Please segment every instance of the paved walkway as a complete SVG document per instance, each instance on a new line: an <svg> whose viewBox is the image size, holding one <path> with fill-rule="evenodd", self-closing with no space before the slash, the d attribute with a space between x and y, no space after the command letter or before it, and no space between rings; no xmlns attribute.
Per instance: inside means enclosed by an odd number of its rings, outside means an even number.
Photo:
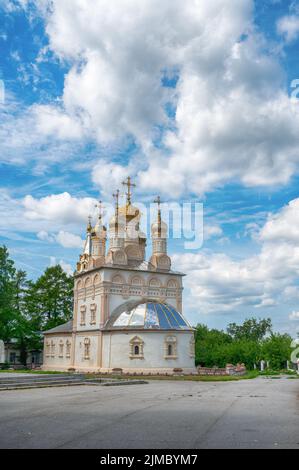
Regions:
<svg viewBox="0 0 299 470"><path fill-rule="evenodd" d="M187 448L299 448L299 380L286 378L274 379L259 378L254 380L215 383L193 382L153 381L146 385L110 387L72 387L1 392L0 401L0 448L98 448L102 449L117 448Z"/></svg>

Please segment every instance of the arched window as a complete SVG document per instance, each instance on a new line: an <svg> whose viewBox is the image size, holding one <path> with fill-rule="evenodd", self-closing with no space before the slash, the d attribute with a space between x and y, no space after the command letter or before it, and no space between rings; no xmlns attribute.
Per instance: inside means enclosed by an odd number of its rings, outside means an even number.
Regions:
<svg viewBox="0 0 299 470"><path fill-rule="evenodd" d="M64 344L62 340L60 340L59 345L59 357L63 357L63 354Z"/></svg>
<svg viewBox="0 0 299 470"><path fill-rule="evenodd" d="M80 325L83 326L86 324L86 306L84 305L80 307L80 312L81 316L80 321Z"/></svg>
<svg viewBox="0 0 299 470"><path fill-rule="evenodd" d="M130 341L130 358L133 359L142 359L144 358L144 354L143 349L144 343L141 337L135 336Z"/></svg>
<svg viewBox="0 0 299 470"><path fill-rule="evenodd" d="M165 359L176 359L177 357L177 340L176 336L168 336L165 338L164 349L165 353L164 355Z"/></svg>
<svg viewBox="0 0 299 470"><path fill-rule="evenodd" d="M68 339L66 342L66 357L69 358L71 353L71 343Z"/></svg>
<svg viewBox="0 0 299 470"><path fill-rule="evenodd" d="M89 360L90 358L90 340L89 338L85 338L84 341L84 358L85 360Z"/></svg>
<svg viewBox="0 0 299 470"><path fill-rule="evenodd" d="M55 343L52 339L51 344L51 357L55 357Z"/></svg>
<svg viewBox="0 0 299 470"><path fill-rule="evenodd" d="M90 309L90 323L91 325L96 324L96 313L97 305L95 304L91 304Z"/></svg>

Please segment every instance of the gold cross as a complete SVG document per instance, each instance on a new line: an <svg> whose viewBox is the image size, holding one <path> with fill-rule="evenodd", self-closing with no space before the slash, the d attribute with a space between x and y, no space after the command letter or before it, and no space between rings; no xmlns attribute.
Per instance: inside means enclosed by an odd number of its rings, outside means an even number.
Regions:
<svg viewBox="0 0 299 470"><path fill-rule="evenodd" d="M126 192L127 200L127 205L129 205L131 204L131 200L132 194L131 189L132 187L136 187L136 184L132 183L131 177L128 177L127 180L122 183L125 186L127 186L128 190L127 194Z"/></svg>
<svg viewBox="0 0 299 470"><path fill-rule="evenodd" d="M101 220L103 217L103 212L104 208L103 203L102 201L99 201L99 203L95 205L96 206L94 207L99 209L99 219Z"/></svg>
<svg viewBox="0 0 299 470"><path fill-rule="evenodd" d="M116 214L118 217L119 207L119 202L120 192L118 189L114 195L113 193L113 198L115 199L116 205Z"/></svg>
<svg viewBox="0 0 299 470"><path fill-rule="evenodd" d="M160 211L162 201L161 200L160 196L158 196L157 199L154 200L154 203L158 205L158 210Z"/></svg>
<svg viewBox="0 0 299 470"><path fill-rule="evenodd" d="M154 204L155 202L158 206L158 227L159 225L158 232L159 236L161 236L161 225L162 221L161 212L161 202L162 202L160 197L159 195L155 201L154 199Z"/></svg>
<svg viewBox="0 0 299 470"><path fill-rule="evenodd" d="M91 231L92 228L91 223L92 217L90 214L88 217L88 225L87 230L90 231Z"/></svg>

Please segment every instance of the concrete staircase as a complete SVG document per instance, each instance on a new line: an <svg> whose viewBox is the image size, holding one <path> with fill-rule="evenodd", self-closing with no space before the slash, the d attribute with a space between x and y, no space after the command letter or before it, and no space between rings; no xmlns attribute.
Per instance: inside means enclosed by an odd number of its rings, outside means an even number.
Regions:
<svg viewBox="0 0 299 470"><path fill-rule="evenodd" d="M65 374L42 375L36 374L35 376L31 375L27 377L23 376L19 377L15 374L11 377L4 377L2 378L0 373L0 391L11 390L56 387L63 387L87 385L100 385L105 386L144 384L148 382L141 380L124 380L105 378L89 378L87 379L85 375L63 375Z"/></svg>

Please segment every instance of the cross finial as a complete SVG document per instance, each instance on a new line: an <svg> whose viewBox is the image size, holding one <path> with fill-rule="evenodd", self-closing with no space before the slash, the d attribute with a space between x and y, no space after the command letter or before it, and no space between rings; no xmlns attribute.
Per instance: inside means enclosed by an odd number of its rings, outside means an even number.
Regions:
<svg viewBox="0 0 299 470"><path fill-rule="evenodd" d="M127 205L130 205L131 203L132 192L131 189L132 187L136 187L136 184L132 183L131 177L128 177L127 180L122 183L125 186L127 186L128 190L127 194L126 192L127 200Z"/></svg>
<svg viewBox="0 0 299 470"><path fill-rule="evenodd" d="M99 219L102 220L103 216L103 212L104 208L103 203L101 200L98 202L99 203L94 206L99 209Z"/></svg>
<svg viewBox="0 0 299 470"><path fill-rule="evenodd" d="M158 206L158 231L160 237L161 235L161 225L162 221L161 214L161 201L162 203L160 196L158 195L156 199L154 201Z"/></svg>
<svg viewBox="0 0 299 470"><path fill-rule="evenodd" d="M88 217L88 222L87 231L90 232L92 228L91 222L92 218L92 217L90 214Z"/></svg>
<svg viewBox="0 0 299 470"><path fill-rule="evenodd" d="M120 191L118 190L117 189L116 193L113 194L113 198L115 199L116 209L116 215L118 218L119 207L119 203Z"/></svg>
<svg viewBox="0 0 299 470"><path fill-rule="evenodd" d="M156 196L158 197L154 200L154 204L155 202L158 206L158 210L160 211L162 201L161 200L160 196Z"/></svg>

